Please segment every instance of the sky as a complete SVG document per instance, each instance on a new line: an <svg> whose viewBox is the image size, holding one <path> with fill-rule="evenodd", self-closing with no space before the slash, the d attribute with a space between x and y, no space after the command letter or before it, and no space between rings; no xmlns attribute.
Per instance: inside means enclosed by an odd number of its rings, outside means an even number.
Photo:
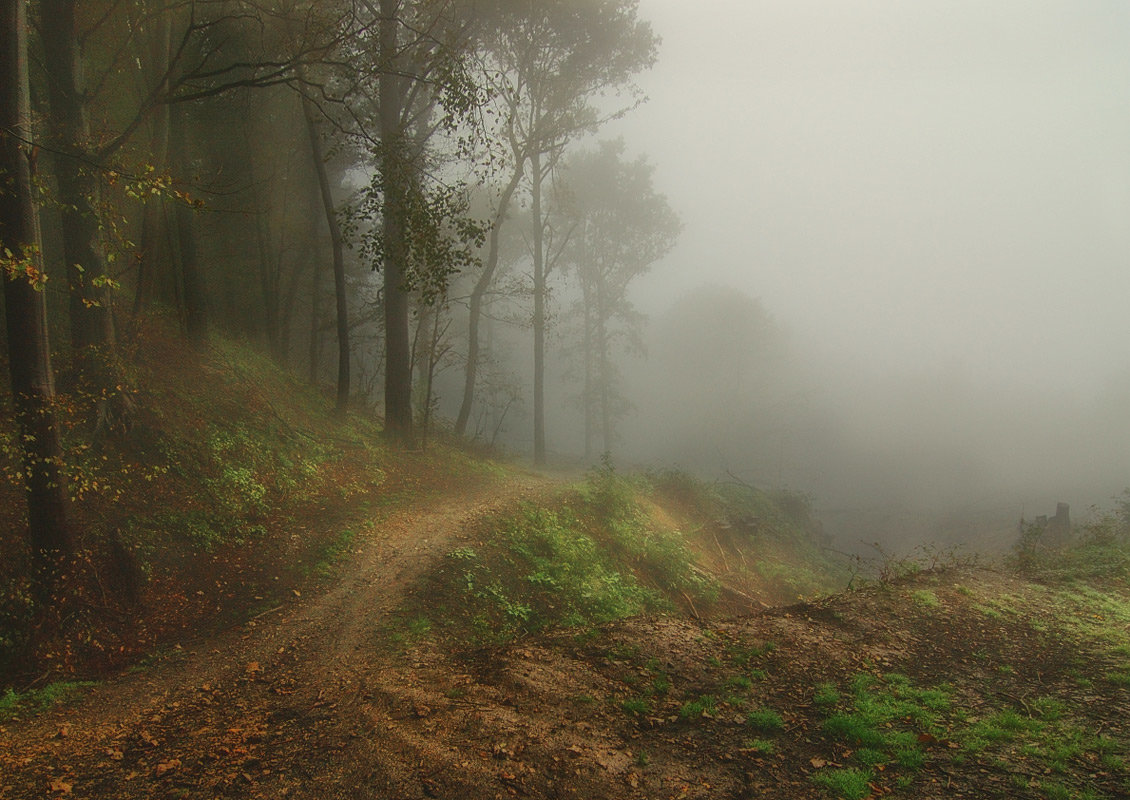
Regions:
<svg viewBox="0 0 1130 800"><path fill-rule="evenodd" d="M639 0L639 13L662 39L657 65L638 80L649 100L600 134L625 138L630 155L644 154L655 166L654 181L685 223L679 244L636 288L635 302L654 319L702 284L731 287L760 300L812 376L777 422L753 437L728 429L716 449L730 448L728 470L742 454L780 442L773 469L748 467L754 482L777 480L835 504L931 505L935 510L970 503L1003 519L1054 511L1056 501L1107 506L1130 479L1130 1L1104 0ZM640 402L639 434L652 443L674 438L670 426L660 435ZM817 409L806 418L795 413L803 404Z"/></svg>
<svg viewBox="0 0 1130 800"><path fill-rule="evenodd" d="M636 294L641 307L655 313L696 284L717 282L756 296L790 333L848 371L898 375L939 369L991 387L1046 387L1052 374L1081 393L1130 368L1130 4L1122 0L776 0L640 0L639 12L662 39L657 65L638 81L649 101L602 135L623 135L631 152L646 154L656 167L655 181L685 222L681 241Z"/></svg>

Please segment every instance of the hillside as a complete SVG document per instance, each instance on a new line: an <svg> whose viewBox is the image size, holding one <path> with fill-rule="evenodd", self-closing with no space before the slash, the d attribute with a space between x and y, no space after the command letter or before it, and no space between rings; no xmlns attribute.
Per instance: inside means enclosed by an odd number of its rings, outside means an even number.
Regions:
<svg viewBox="0 0 1130 800"><path fill-rule="evenodd" d="M73 388L58 401L81 557L77 574L71 574L59 592L67 598L45 614L37 613L31 604L30 561L19 536L24 508L10 405L3 405L0 426L6 445L0 453L0 526L13 533L0 541L0 687L23 686L47 672L51 678L85 677L125 666L156 648L207 632L220 630L290 599L328 576L332 563L393 510L456 488L489 484L501 474L498 465L437 442L423 452L393 454L383 445L380 426L371 413L352 413L345 421L333 418L331 400L303 380L282 371L254 347L217 336L203 355L189 347L169 320L145 316L128 333L128 389L119 388L133 410L127 430L99 423L101 398Z"/></svg>
<svg viewBox="0 0 1130 800"><path fill-rule="evenodd" d="M117 488L79 508L90 526L88 571L75 580L97 588L123 563L135 581L135 598L97 595L53 635L33 629L0 702L0 797L371 797L832 798L899 797L1118 798L1130 791L1130 596L1125 545L1102 530L1071 554L1032 554L1021 570L953 564L928 571L910 562L882 564L882 580L863 581L829 558L803 497L734 485L707 485L675 472L624 476L608 464L568 481L482 460L447 445L394 457L362 417L334 423L327 402L243 347L221 341L195 362L158 326L137 337L137 425L123 437L104 440L102 474ZM126 557L105 545L116 534Z"/></svg>

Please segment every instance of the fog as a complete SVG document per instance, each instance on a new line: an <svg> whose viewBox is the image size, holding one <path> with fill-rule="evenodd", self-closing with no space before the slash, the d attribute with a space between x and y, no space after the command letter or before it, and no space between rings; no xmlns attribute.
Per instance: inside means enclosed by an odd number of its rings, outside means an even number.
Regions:
<svg viewBox="0 0 1130 800"><path fill-rule="evenodd" d="M1007 526L1070 501L1076 518L1130 484L1130 321L1130 4L1112 2L796 2L640 0L640 13L663 39L657 66L639 79L649 101L606 130L655 164L655 181L686 226L675 249L633 288L633 300L650 318L647 361L636 363L629 381L637 410L624 425L623 453L642 463L664 460L704 472L811 492L830 526L846 537L893 534L908 527L903 512L919 521L915 536L938 532L943 517L958 509ZM772 340L664 363L663 328L695 292L746 297L771 321ZM730 331L744 330L740 303L700 322ZM844 513L865 511L882 531L844 522ZM694 363L685 385L676 370ZM740 373L741 387L724 385Z"/></svg>

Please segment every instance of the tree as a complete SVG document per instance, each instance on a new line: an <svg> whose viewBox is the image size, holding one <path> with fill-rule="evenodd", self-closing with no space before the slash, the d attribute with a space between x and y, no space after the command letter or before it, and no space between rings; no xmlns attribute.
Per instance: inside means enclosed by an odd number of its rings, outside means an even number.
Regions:
<svg viewBox="0 0 1130 800"><path fill-rule="evenodd" d="M75 0L40 0L40 23L50 110L50 139L56 152L55 169L62 220L63 249L66 266L70 300L71 344L80 369L94 366L88 359L95 347L109 352L114 342L113 324L106 289L107 274L98 213L99 191L97 165L90 163L91 137L86 88L83 81L83 59L78 31Z"/></svg>
<svg viewBox="0 0 1130 800"><path fill-rule="evenodd" d="M509 183L516 187L528 162L531 198L533 279L534 385L534 462L543 464L546 456L544 387L547 275L543 213L541 207L542 186L567 143L596 128L603 118L593 101L606 92L627 88L632 76L653 64L658 43L649 25L637 19L636 0L545 0L536 4L519 0L499 0L487 5L494 30L483 35L483 48L490 72L498 76L492 91L506 103L503 128L510 145L513 172ZM478 358L468 357L463 402L455 430L462 431L469 415ZM478 306L471 307L469 353L477 355ZM502 224L513 191L503 191L493 225ZM497 263L488 253L486 265Z"/></svg>
<svg viewBox="0 0 1130 800"><path fill-rule="evenodd" d="M436 402L434 391L436 378L452 348L448 335L451 324L447 299L445 295L432 302L421 302L417 303L415 331L413 339L413 363L419 387L417 391L419 409L418 427L421 449L426 449L431 430L432 418Z"/></svg>
<svg viewBox="0 0 1130 800"><path fill-rule="evenodd" d="M689 468L711 470L722 464L767 465L778 456L767 443L780 439L796 421L796 409L804 405L788 365L786 338L760 301L731 286L705 285L684 291L669 309L655 316L648 329L649 358L634 375L637 396L647 400L640 403L640 424L631 426L640 440L634 443L640 457L663 460L677 459ZM664 436L656 438L650 433L662 429Z"/></svg>
<svg viewBox="0 0 1130 800"><path fill-rule="evenodd" d="M466 216L468 189L463 181L449 180L435 160L433 137L442 132L454 132L478 103L476 88L467 78L463 60L467 51L462 4L455 2L413 3L402 0L381 0L375 9L377 36L377 137L371 142L377 170L365 200L367 215L379 218L379 225L369 238L382 275L385 361L385 434L392 443L402 447L415 446L412 402L411 299L417 291L428 303L443 295L450 276L475 260L470 251L482 241L478 226Z"/></svg>
<svg viewBox="0 0 1130 800"><path fill-rule="evenodd" d="M338 345L338 365L336 402L335 411L342 416L347 410L350 392L350 361L351 355L349 333L348 300L346 288L344 251L345 239L338 221L318 124L318 112L308 96L302 95L302 107L311 149L311 155L331 242L332 258L336 305L336 326Z"/></svg>
<svg viewBox="0 0 1130 800"><path fill-rule="evenodd" d="M583 384L581 397L585 423L585 457L591 457L598 416L603 453L612 450L615 418L628 405L619 394L614 350L638 343L641 319L628 298L629 285L672 249L679 232L680 222L663 195L656 192L652 184L653 167L642 157L625 162L623 140L604 142L595 150L583 151L570 158L559 177L563 186L558 193L559 215L569 222L572 232L566 257L574 266L581 290Z"/></svg>
<svg viewBox="0 0 1130 800"><path fill-rule="evenodd" d="M506 219L513 196L523 176L525 158L517 158L509 180L499 195L488 233L486 255L481 269L468 298L468 348L465 362L463 395L454 426L454 433L458 436L465 435L470 417L476 388L478 371L481 359L480 340L480 328L485 298L494 280L500 262L500 238L502 225Z"/></svg>
<svg viewBox="0 0 1130 800"><path fill-rule="evenodd" d="M39 25L50 111L47 128L54 158L69 288L73 352L81 370L104 365L93 362L93 351L101 351L101 362L113 360L114 336L105 248L101 233L100 182L111 170L111 163L144 124L154 116L153 143L167 142L175 161L177 145L186 143L185 112L166 121L158 111L173 105L197 102L238 90L270 87L296 80L300 67L328 59L345 34L341 16L328 2L316 10L306 4L264 4L250 0L191 0L181 3L136 2L104 6L67 0L41 0ZM202 340L206 322L202 297L192 294L197 285L190 260L181 259L186 321L191 338ZM110 77L143 69L142 52L145 64L160 72L142 84L136 96L105 90L122 85ZM191 256L191 219L181 211L174 212L176 232L182 251ZM152 256L156 219L149 219L150 230L144 235L147 255ZM92 113L98 109L98 137L92 135ZM116 380L112 374L93 377L96 383Z"/></svg>
<svg viewBox="0 0 1130 800"><path fill-rule="evenodd" d="M179 272L184 328L188 340L199 349L206 344L208 328L208 300L204 276L198 259L195 225L195 211L186 193L174 204L174 234L172 238ZM184 180L192 174L190 148L190 105L178 105L172 111L170 122L170 157L173 167Z"/></svg>
<svg viewBox="0 0 1130 800"><path fill-rule="evenodd" d="M135 317L143 312L150 301L164 293L166 299L174 293L167 291L171 257L165 222L170 210L163 191L143 192L140 238L135 256L136 264L133 311ZM143 65L138 78L140 96L147 96L157 91L167 71L171 50L172 20L169 14L156 13L149 6L161 0L140 0L142 10L151 13L149 22L141 26L145 34L135 47L136 63ZM155 175L165 175L168 166L170 135L170 107L162 104L149 115L149 127L146 151L150 162L145 166Z"/></svg>
<svg viewBox="0 0 1130 800"><path fill-rule="evenodd" d="M385 313L385 434L396 444L409 447L414 439L411 401L411 360L409 326L409 295L404 286L407 271L406 210L410 165L405 138L405 117L409 112L408 91L410 87L400 41L401 25L399 0L380 0L380 15L378 32L379 59L384 68L379 78L379 167L383 197L382 220L382 263Z"/></svg>
<svg viewBox="0 0 1130 800"><path fill-rule="evenodd" d="M3 286L11 385L19 428L27 495L29 543L41 565L50 568L60 558L72 553L74 545L68 521L68 498L62 469L62 450L53 406L54 385L49 346L37 219L32 191L32 134L30 122L25 0L0 0L0 123L0 256L3 262Z"/></svg>

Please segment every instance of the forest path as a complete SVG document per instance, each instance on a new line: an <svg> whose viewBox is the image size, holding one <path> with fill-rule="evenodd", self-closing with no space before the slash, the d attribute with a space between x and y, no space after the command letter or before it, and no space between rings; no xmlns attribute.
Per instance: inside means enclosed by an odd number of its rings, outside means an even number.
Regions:
<svg viewBox="0 0 1130 800"><path fill-rule="evenodd" d="M382 628L404 597L406 589L447 552L474 535L475 522L518 501L543 497L559 482L531 475L454 490L389 515L360 543L327 592L263 614L219 636L178 649L159 662L108 681L80 700L29 719L0 726L0 798L68 796L74 797L285 796L297 785L332 787L341 781L323 773L347 768L341 751L372 723L361 709L382 692ZM352 796L346 786L312 796Z"/></svg>

